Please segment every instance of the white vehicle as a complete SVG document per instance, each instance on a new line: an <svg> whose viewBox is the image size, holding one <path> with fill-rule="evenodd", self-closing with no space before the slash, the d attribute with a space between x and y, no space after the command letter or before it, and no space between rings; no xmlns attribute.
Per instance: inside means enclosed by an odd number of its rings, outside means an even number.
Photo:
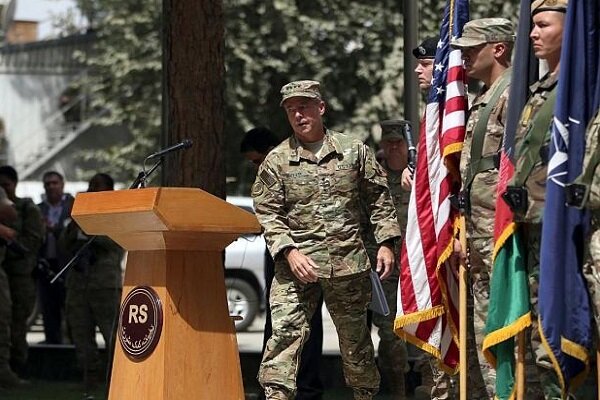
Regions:
<svg viewBox="0 0 600 400"><path fill-rule="evenodd" d="M249 234L241 236L227 247L225 251L225 281L230 315L243 317L235 322L237 331L246 330L253 322L256 317L264 308L265 279L264 274L266 244L262 235ZM252 198L248 197L241 197L229 196L226 201L254 214Z"/></svg>

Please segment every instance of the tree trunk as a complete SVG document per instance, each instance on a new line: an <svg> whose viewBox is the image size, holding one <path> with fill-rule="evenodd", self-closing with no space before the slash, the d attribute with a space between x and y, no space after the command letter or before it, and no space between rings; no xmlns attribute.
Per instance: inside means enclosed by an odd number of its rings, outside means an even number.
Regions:
<svg viewBox="0 0 600 400"><path fill-rule="evenodd" d="M224 131L224 21L222 0L163 0L163 145L169 146L190 138L194 143L190 149L171 154L165 158L165 166L163 170L163 185L168 186L197 187L223 198L225 194Z"/></svg>

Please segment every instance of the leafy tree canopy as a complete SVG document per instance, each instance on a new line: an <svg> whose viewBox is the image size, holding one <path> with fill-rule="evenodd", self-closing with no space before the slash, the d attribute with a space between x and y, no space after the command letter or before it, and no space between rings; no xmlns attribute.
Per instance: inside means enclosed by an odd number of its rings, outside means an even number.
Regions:
<svg viewBox="0 0 600 400"><path fill-rule="evenodd" d="M306 1L274 0L224 0L225 20L226 110L225 123L228 175L240 177L241 191L246 191L251 178L238 153L239 142L244 131L255 126L267 126L284 138L291 131L279 106L279 90L283 84L295 79L315 79L321 81L328 106L326 122L330 128L352 133L366 140L379 120L402 117L403 73L403 24L401 0L322 0ZM135 139L128 145L98 150L86 156L106 164L117 175L129 180L139 168L143 156L156 149L160 138L161 100L161 2L157 0L79 0L80 7L97 33L98 41L94 52L86 57L92 75L91 88L94 104L111 110L104 123L127 125ZM513 20L517 18L517 0L472 0L471 4L472 18L503 15ZM436 0L420 0L420 38L437 33L444 2Z"/></svg>

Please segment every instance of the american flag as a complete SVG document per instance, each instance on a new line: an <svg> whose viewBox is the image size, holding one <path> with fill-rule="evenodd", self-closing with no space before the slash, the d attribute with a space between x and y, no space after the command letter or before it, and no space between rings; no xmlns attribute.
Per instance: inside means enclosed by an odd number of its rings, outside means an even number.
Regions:
<svg viewBox="0 0 600 400"><path fill-rule="evenodd" d="M465 133L465 122L467 106L464 85L465 75L460 50L450 48L450 39L460 36L463 26L469 19L468 0L449 0L446 6L435 58L432 85L428 96L425 114L421 122L417 166L410 198L406 234L401 253L401 271L398 292L398 303L395 330L397 334L440 359L442 368L452 374L458 370L459 355L458 340L458 278L446 262L452 252L458 214L451 206L450 197L458 193L460 183L458 166Z"/></svg>

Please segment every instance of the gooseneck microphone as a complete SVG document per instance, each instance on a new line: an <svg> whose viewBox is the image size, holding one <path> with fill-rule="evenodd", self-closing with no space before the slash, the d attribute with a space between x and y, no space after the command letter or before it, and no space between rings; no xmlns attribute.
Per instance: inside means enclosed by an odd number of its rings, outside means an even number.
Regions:
<svg viewBox="0 0 600 400"><path fill-rule="evenodd" d="M417 150L413 143L412 132L412 127L410 121L405 121L404 136L407 144L408 150L408 167L412 177L416 168L417 158Z"/></svg>
<svg viewBox="0 0 600 400"><path fill-rule="evenodd" d="M190 148L193 144L193 141L189 139L186 139L181 142L152 154L147 157L146 160L147 160L163 156L169 153L181 150Z"/></svg>

